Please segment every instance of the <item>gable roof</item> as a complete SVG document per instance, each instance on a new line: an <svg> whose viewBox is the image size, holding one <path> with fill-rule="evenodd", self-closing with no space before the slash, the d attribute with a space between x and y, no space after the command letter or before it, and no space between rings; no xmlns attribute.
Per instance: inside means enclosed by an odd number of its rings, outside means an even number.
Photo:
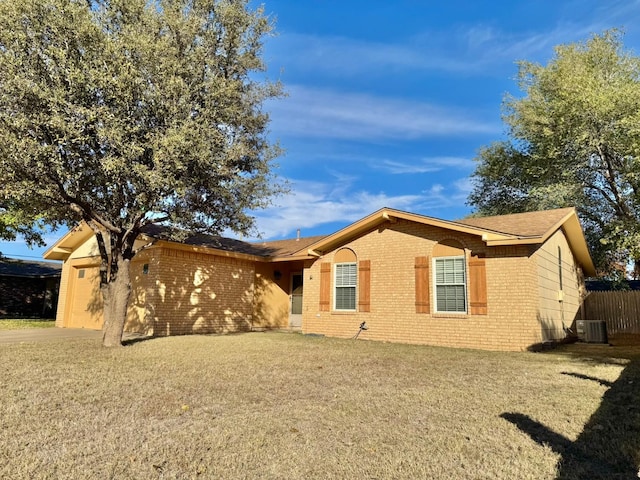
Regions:
<svg viewBox="0 0 640 480"><path fill-rule="evenodd" d="M555 229L558 223L563 223L566 216L570 215L574 212L574 208L563 208L559 209L493 216L481 217L471 217L459 220L457 222L468 225L522 238L529 237L543 237L550 229Z"/></svg>
<svg viewBox="0 0 640 480"><path fill-rule="evenodd" d="M325 236L317 236L274 241L250 242L221 236L182 232L178 240L171 237L175 230L169 227L151 224L144 227L142 235L149 240L163 241L190 247L199 248L199 247L238 256L246 256L251 257L255 260L281 261L306 258L310 258L306 251L308 246L322 239ZM79 224L60 239L43 254L44 258L50 260L66 260L74 250L93 236L92 230L85 224Z"/></svg>
<svg viewBox="0 0 640 480"><path fill-rule="evenodd" d="M487 242L488 246L525 244L542 244L559 229L563 230L570 247L587 276L595 276L596 272L582 228L578 217L575 208L562 208L557 209L487 217L477 217L461 220L466 224L512 236L512 239L494 239Z"/></svg>
<svg viewBox="0 0 640 480"><path fill-rule="evenodd" d="M392 224L402 220L442 228L461 233L477 236L488 246L513 245L538 245L543 243L558 230L562 229L575 256L587 276L595 276L595 269L575 208L569 208L487 217L475 217L454 221L449 221L388 208L383 208L367 216L330 235L263 242L250 242L218 236L199 234L186 234L181 241L171 240L169 227L150 225L145 228L144 235L151 239L169 242L187 247L211 249L230 255L242 256L259 261L285 261L307 259L321 256L325 253L387 222ZM81 224L65 235L44 253L44 258L51 260L65 260L73 251L94 234L89 227Z"/></svg>
<svg viewBox="0 0 640 480"><path fill-rule="evenodd" d="M250 242L215 235L199 234L188 234L179 240L171 239L172 228L156 225L147 225L143 231L146 236L157 239L197 247L204 247L221 251L260 257L271 260L290 260L292 255L307 248L311 244L320 240L324 236L319 236L272 241Z"/></svg>
<svg viewBox="0 0 640 480"><path fill-rule="evenodd" d="M35 278L53 278L60 277L61 275L62 264L53 262L33 261L26 261L8 258L3 258L0 262L0 276Z"/></svg>
<svg viewBox="0 0 640 480"><path fill-rule="evenodd" d="M43 253L43 258L50 260L65 260L70 256L73 251L89 239L94 234L86 223L80 223L70 230Z"/></svg>
<svg viewBox="0 0 640 480"><path fill-rule="evenodd" d="M273 241L266 241L259 244L262 248L267 248L270 252L270 257L279 259L291 256L303 256L308 257L307 250L309 246L325 238L325 234L320 236L306 237Z"/></svg>
<svg viewBox="0 0 640 480"><path fill-rule="evenodd" d="M574 254L588 276L595 276L595 269L575 208L566 208L551 210L499 216L470 218L456 221L449 221L388 208L382 208L374 213L311 245L308 251L310 255L319 256L387 222L394 223L399 219L477 236L488 246L535 244L542 244L559 229L563 230Z"/></svg>

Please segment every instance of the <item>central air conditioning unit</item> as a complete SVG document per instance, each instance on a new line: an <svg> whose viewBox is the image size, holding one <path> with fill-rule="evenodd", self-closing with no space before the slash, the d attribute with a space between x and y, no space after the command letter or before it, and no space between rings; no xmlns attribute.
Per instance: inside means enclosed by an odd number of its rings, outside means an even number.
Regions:
<svg viewBox="0 0 640 480"><path fill-rule="evenodd" d="M607 330L606 322L601 320L576 320L576 329L578 337L581 340L588 343L608 343Z"/></svg>

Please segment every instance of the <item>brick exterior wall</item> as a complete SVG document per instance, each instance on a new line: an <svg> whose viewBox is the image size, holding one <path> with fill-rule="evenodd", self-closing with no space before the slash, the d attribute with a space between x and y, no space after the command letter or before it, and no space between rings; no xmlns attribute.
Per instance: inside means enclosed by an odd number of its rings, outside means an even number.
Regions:
<svg viewBox="0 0 640 480"><path fill-rule="evenodd" d="M582 276L562 231L556 232L542 247L530 245L487 247L479 237L429 225L399 219L376 227L315 260L269 263L239 256L200 251L179 245L156 245L134 259L131 266L132 292L125 330L160 336L199 333L224 333L250 330L254 328L289 328L290 273L302 271L304 284L302 332L346 338L355 336L362 321L366 322L368 329L360 334L361 339L493 350L523 350L543 341L562 338L565 330L579 314L584 291ZM486 272L486 308L473 310L484 314L435 313L433 249L440 242L438 251L449 251L442 244L459 245L463 248L467 266L467 307L469 311L471 277L469 267L472 257L480 259ZM359 282L369 281L369 289L356 292L357 312L337 312L334 308L333 267L330 272L328 308L320 308L322 265L333 266L335 257L340 248L347 248L354 252L359 266L369 265L368 269L358 269ZM61 281L56 326L63 327L73 307L73 280L70 275L78 265L96 265L100 262L95 256L95 239L89 239L64 262ZM416 260L419 256L428 263L427 298L428 307L416 308ZM558 248L562 251L563 293L559 302Z"/></svg>
<svg viewBox="0 0 640 480"><path fill-rule="evenodd" d="M157 259L152 276L156 284L152 288L155 292L146 304L154 325L153 334L159 336L198 333L222 333L251 330L254 305L254 287L255 267L252 261L169 248L162 248L154 250L154 255Z"/></svg>
<svg viewBox="0 0 640 480"><path fill-rule="evenodd" d="M130 265L131 285L131 293L128 307L127 320L125 324L125 331L139 333L145 335L153 335L154 331L154 325L153 320L149 313L148 297L152 294L152 282L149 276L152 271L151 262L153 255L152 251L146 250L134 258Z"/></svg>
<svg viewBox="0 0 640 480"><path fill-rule="evenodd" d="M394 224L386 224L342 246L355 251L358 260L371 260L371 295L370 312L334 312L332 297L330 312L321 311L319 307L320 283L320 264L332 261L337 249L326 254L305 270L305 296L303 304L303 332L347 338L357 333L360 323L365 320L369 329L361 333L359 338L386 341L496 350L522 350L540 341L541 335L538 319L539 299L537 263L529 246L488 247L477 237L417 223L399 220ZM434 245L443 240L457 241L464 247L468 261L470 255L484 256L486 260L486 271L488 311L486 315L452 314L435 313L433 269L430 274L429 289L431 301L430 313L416 313L415 300L415 256L431 256ZM333 277L331 292L333 297Z"/></svg>
<svg viewBox="0 0 640 480"><path fill-rule="evenodd" d="M288 292L291 268L302 270L302 263L281 263L277 267L248 260L190 251L185 249L155 246L135 257L131 264L132 289L125 327L125 331L159 336L198 333L222 333L252 330L254 318L260 328L286 328L288 324ZM73 290L73 276L79 266L88 267L99 265L99 258L94 255L96 248L94 238L90 238L71 255L63 264L56 322L56 327L66 327L73 308L79 309ZM259 293L271 292L259 300L254 293L256 284L260 286ZM274 278L274 267L282 274L277 282ZM262 265L260 272L256 274L256 265Z"/></svg>
<svg viewBox="0 0 640 480"><path fill-rule="evenodd" d="M53 318L58 297L58 293L60 278L37 278L4 276L0 276L0 318L4 317L43 318Z"/></svg>

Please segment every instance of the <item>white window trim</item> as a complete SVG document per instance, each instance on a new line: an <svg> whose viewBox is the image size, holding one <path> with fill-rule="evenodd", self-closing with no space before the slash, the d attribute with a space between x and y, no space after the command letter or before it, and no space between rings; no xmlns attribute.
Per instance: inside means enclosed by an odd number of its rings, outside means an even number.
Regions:
<svg viewBox="0 0 640 480"><path fill-rule="evenodd" d="M355 262L341 262L333 264L333 310L337 312L357 312L358 292L358 265L357 261ZM337 266L340 265L350 265L348 264L355 265L355 275L354 304L354 309L341 309L337 308L337 289L343 287L338 287L336 279L337 275ZM348 288L354 288L352 287L345 287Z"/></svg>
<svg viewBox="0 0 640 480"><path fill-rule="evenodd" d="M455 315L468 315L469 307L469 286L467 256L465 255L434 257L432 260L432 268L433 276L432 274L433 286L433 297L434 313L438 314ZM436 264L437 260L446 259L458 259L463 258L464 274L464 296L465 311L444 311L438 310L437 293L437 289L438 285L437 280Z"/></svg>

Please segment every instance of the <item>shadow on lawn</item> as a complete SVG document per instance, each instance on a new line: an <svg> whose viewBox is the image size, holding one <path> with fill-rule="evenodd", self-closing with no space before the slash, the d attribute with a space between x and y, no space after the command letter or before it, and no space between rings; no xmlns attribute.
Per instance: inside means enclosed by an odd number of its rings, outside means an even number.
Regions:
<svg viewBox="0 0 640 480"><path fill-rule="evenodd" d="M122 341L122 346L128 346L133 345L138 343L152 340L158 338L151 335L141 335L129 334L125 333L124 337L125 337Z"/></svg>
<svg viewBox="0 0 640 480"><path fill-rule="evenodd" d="M640 357L634 357L614 383L585 375L566 372L561 373L589 381L594 381L609 388L603 397L600 405L591 417L576 440L572 441L526 415L518 413L504 413L500 416L515 425L541 445L547 445L555 452L561 455L558 465L557 480L598 479L638 479L640 462Z"/></svg>

